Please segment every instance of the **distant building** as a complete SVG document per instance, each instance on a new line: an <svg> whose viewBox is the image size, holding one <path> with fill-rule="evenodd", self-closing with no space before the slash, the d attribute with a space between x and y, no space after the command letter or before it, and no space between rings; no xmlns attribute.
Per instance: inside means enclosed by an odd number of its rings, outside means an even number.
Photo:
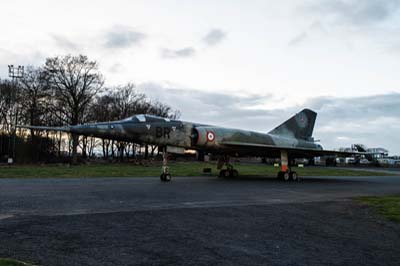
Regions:
<svg viewBox="0 0 400 266"><path fill-rule="evenodd" d="M369 148L365 150L367 151L367 153L371 154L372 158L375 159L382 159L388 157L389 151L387 149L381 148Z"/></svg>
<svg viewBox="0 0 400 266"><path fill-rule="evenodd" d="M359 148L361 148L371 157L375 160L386 158L388 157L389 151L386 149L381 147L375 148L368 148L363 144L354 144L350 146L352 147L341 148L338 150L342 151L347 152L359 151Z"/></svg>

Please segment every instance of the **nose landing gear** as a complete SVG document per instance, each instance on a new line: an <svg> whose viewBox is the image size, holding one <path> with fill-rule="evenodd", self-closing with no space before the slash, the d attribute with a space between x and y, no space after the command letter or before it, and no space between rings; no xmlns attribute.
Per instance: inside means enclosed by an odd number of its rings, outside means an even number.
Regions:
<svg viewBox="0 0 400 266"><path fill-rule="evenodd" d="M168 154L166 148L164 148L163 151L163 161L162 172L160 176L160 180L164 182L170 182L172 178L171 174L169 173L168 160Z"/></svg>
<svg viewBox="0 0 400 266"><path fill-rule="evenodd" d="M227 165L227 169L224 169L220 171L219 176L220 177L228 178L233 177L238 177L239 175L238 171L235 169L233 169L233 166L229 164Z"/></svg>
<svg viewBox="0 0 400 266"><path fill-rule="evenodd" d="M239 172L235 169L234 169L233 165L229 163L229 158L228 156L224 156L219 158L217 168L220 169L225 165L227 166L227 169L224 169L220 170L219 177L228 178L237 177L239 176Z"/></svg>
<svg viewBox="0 0 400 266"><path fill-rule="evenodd" d="M168 182L171 181L172 178L170 174L168 173L162 173L160 176L160 180L164 182Z"/></svg>

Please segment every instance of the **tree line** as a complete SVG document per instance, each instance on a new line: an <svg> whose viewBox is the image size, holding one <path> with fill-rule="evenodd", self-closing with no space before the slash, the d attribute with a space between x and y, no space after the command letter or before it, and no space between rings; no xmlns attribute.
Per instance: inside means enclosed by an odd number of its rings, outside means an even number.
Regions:
<svg viewBox="0 0 400 266"><path fill-rule="evenodd" d="M128 157L134 157L144 149L144 158L154 154L156 147L142 146L138 144L73 135L32 130L19 130L14 125L59 126L118 120L138 114L150 114L175 119L180 116L179 111L172 109L169 105L149 99L144 93L138 91L132 83L114 87L108 87L104 85L104 77L100 71L98 63L83 55L68 55L46 58L44 65L38 67L32 66L26 67L23 77L12 80L0 80L0 157L2 161L15 157L17 162L51 162L70 161L76 164L78 157L83 159L96 156L95 151L100 149L103 159L115 159L122 160Z"/></svg>

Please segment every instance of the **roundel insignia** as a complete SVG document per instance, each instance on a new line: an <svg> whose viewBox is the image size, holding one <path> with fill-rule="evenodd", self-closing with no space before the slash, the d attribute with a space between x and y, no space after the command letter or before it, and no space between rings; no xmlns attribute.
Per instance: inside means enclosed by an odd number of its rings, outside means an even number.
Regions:
<svg viewBox="0 0 400 266"><path fill-rule="evenodd" d="M207 133L207 139L209 142L213 142L215 139L215 133L210 131L208 132Z"/></svg>
<svg viewBox="0 0 400 266"><path fill-rule="evenodd" d="M299 126L303 128L307 126L308 122L307 116L303 113L301 113L297 115L296 119Z"/></svg>

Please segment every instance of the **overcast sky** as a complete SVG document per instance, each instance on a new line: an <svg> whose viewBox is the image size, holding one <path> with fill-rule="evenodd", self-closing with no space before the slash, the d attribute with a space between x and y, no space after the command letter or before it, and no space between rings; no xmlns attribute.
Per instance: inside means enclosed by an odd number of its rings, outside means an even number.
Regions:
<svg viewBox="0 0 400 266"><path fill-rule="evenodd" d="M84 54L99 62L108 86L133 82L150 96L163 101L182 112L182 119L262 131L267 131L306 106L319 112L314 136L321 140L324 148L335 148L361 142L371 147L380 146L388 148L393 153L400 154L400 0L325 0L306 1L294 0L270 1L266 0L194 1L186 0L100 1L45 1L41 0L25 1L14 0L1 2L0 65L0 78L6 78L8 64L42 65L46 57L67 54Z"/></svg>

